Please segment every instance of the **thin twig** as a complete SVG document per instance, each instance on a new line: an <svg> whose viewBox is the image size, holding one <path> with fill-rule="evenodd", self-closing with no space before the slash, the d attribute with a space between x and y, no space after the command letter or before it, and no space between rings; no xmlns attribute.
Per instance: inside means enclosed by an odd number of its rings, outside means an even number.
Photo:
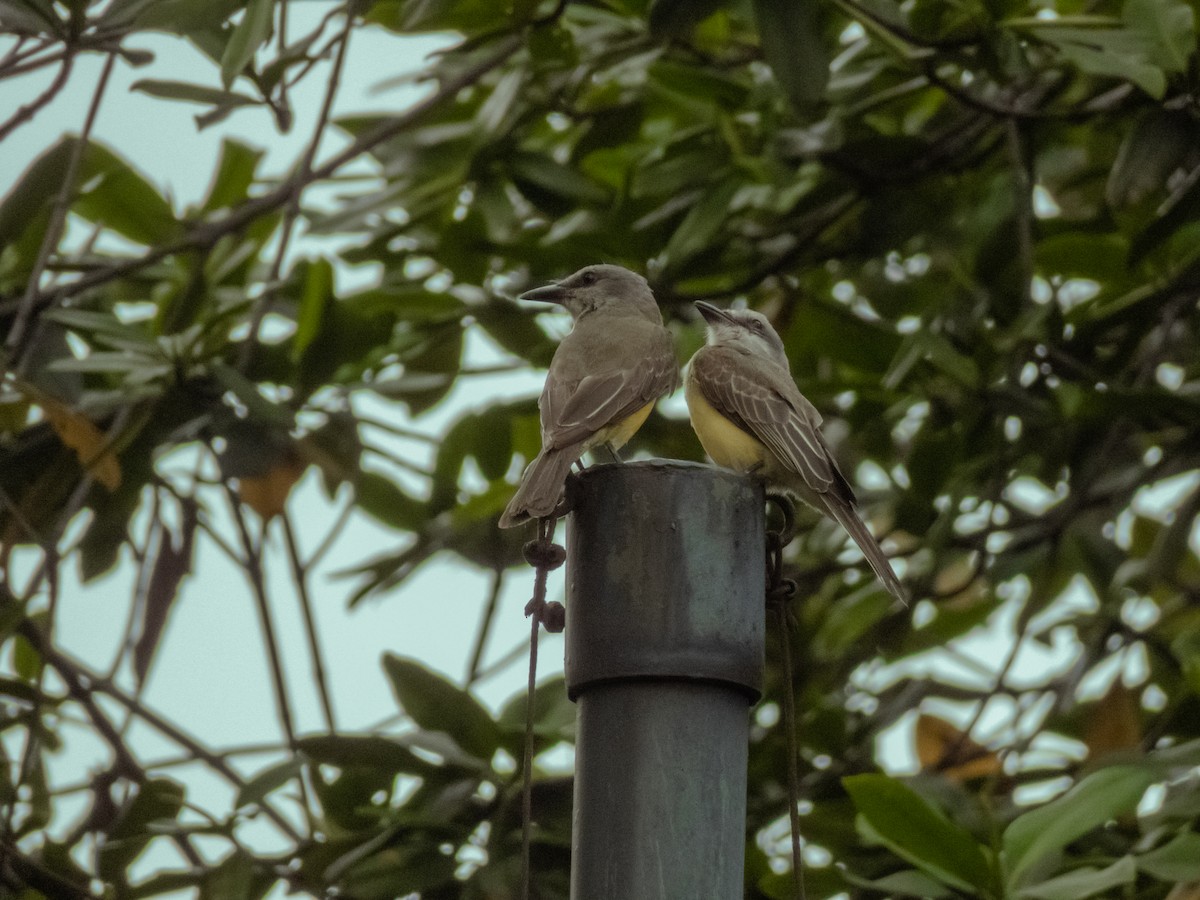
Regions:
<svg viewBox="0 0 1200 900"><path fill-rule="evenodd" d="M294 752L296 748L296 737L277 638L262 570L261 549L255 545L246 522L241 505L233 489L227 481L223 481L223 486L240 539L244 556L243 567L253 593L269 661L277 710L289 748Z"/></svg>
<svg viewBox="0 0 1200 900"><path fill-rule="evenodd" d="M354 15L348 12L337 45L337 51L313 134L297 168L299 181L285 208L279 245L266 281L268 286L256 301L251 313L248 337L240 351L239 366L244 372L249 368L258 343L262 322L273 305L282 269L300 211L300 197L310 182L313 162L330 119L333 104L342 77ZM285 102L285 80L281 80L281 103ZM281 18L286 23L286 2L282 5Z"/></svg>
<svg viewBox="0 0 1200 900"><path fill-rule="evenodd" d="M782 657L784 697L783 702L783 718L786 736L787 756L788 800L794 889L797 900L805 900L806 894L804 879L803 859L800 835L801 829L798 805L799 799L799 783L797 757L799 752L795 717L795 705L791 643L791 633L786 602L779 602L777 606L779 639Z"/></svg>
<svg viewBox="0 0 1200 900"><path fill-rule="evenodd" d="M8 66L20 58L22 53L29 53L34 51L23 51L25 43L30 39L28 35L16 35L15 41L0 61L0 74Z"/></svg>
<svg viewBox="0 0 1200 900"><path fill-rule="evenodd" d="M22 106L0 127L0 141L2 141L20 125L29 120L54 99L66 84L74 64L74 53L66 53L63 58L63 63L54 79L42 94L29 103Z"/></svg>
<svg viewBox="0 0 1200 900"><path fill-rule="evenodd" d="M98 900L98 895L94 894L84 886L79 885L46 867L36 860L22 852L19 846L6 839L0 842L0 857L6 869L11 869L24 886L31 888L40 895L65 900Z"/></svg>
<svg viewBox="0 0 1200 900"><path fill-rule="evenodd" d="M477 634L469 665L465 686L470 687L478 680L480 667L483 655L498 606L504 582L504 569L498 567L493 573L492 585L487 606Z"/></svg>
<svg viewBox="0 0 1200 900"><path fill-rule="evenodd" d="M306 568L310 570L315 567L331 548L338 537L342 535L344 526L357 506L352 500L345 504L327 533L318 546L312 553L305 564Z"/></svg>
<svg viewBox="0 0 1200 900"><path fill-rule="evenodd" d="M221 237L239 230L258 218L287 204L295 192L305 185L326 179L353 160L409 128L431 110L477 81L512 55L522 44L520 35L512 35L497 46L496 51L454 77L445 80L438 90L403 114L360 136L349 146L312 171L307 178L301 178L297 172L284 181L274 190L246 202L216 221L196 223L180 239L148 250L141 255L102 267L67 284L36 294L33 300L34 307L42 308L152 265L167 257L184 251L214 245ZM4 305L0 304L0 313L6 312Z"/></svg>
<svg viewBox="0 0 1200 900"><path fill-rule="evenodd" d="M31 642L48 664L60 674L66 683L76 679L82 686L84 679L92 691L99 691L137 715L140 719L185 750L193 759L203 762L237 788L244 787L245 781L220 755L210 750L177 726L151 710L76 660L51 645L40 630L27 620L16 629ZM289 839L298 843L303 840L290 823L271 805L264 800L258 803L263 811Z"/></svg>
<svg viewBox="0 0 1200 900"><path fill-rule="evenodd" d="M1033 205L1034 176L1031 170L1032 162L1029 158L1019 123L1014 118L1007 121L1007 134L1009 150L1012 158L1012 169L1016 186L1014 193L1016 208L1014 226L1016 230L1017 255L1021 268L1022 300L1026 303L1031 302L1032 281L1035 270L1034 249L1034 229L1036 220Z"/></svg>
<svg viewBox="0 0 1200 900"><path fill-rule="evenodd" d="M293 580L303 616L312 662L314 678L320 698L328 732L332 733L336 731L335 719L322 651L313 614L311 599L308 586L308 568L302 561L291 520L286 511L280 516L282 524Z"/></svg>
<svg viewBox="0 0 1200 900"><path fill-rule="evenodd" d="M279 22L277 36L277 53L280 58L285 57L287 49L288 15L289 7L288 0L279 0ZM280 108L286 110L288 106L288 83L286 77L281 77L279 81L278 94L278 103Z"/></svg>
<svg viewBox="0 0 1200 900"><path fill-rule="evenodd" d="M82 160L90 141L90 136L116 57L111 53L106 59L87 114L82 131L72 151L35 264L31 272L6 344L16 371L20 372L25 355L20 349L39 297L38 286L51 254L58 245L64 227Z"/></svg>
<svg viewBox="0 0 1200 900"><path fill-rule="evenodd" d="M417 430L411 429L365 415L358 414L357 418L358 424L374 427L399 437L421 442L433 446L440 445L440 439L436 437Z"/></svg>

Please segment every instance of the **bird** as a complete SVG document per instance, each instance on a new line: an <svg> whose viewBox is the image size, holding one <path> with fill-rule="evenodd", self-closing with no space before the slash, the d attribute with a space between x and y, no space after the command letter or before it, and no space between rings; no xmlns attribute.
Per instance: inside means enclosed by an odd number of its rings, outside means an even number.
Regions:
<svg viewBox="0 0 1200 900"><path fill-rule="evenodd" d="M856 543L877 577L891 595L907 605L906 593L888 559L860 517L854 492L838 467L819 428L822 417L793 381L783 342L766 317L755 310L723 310L706 301L694 303L707 323L706 344L689 360L685 384L685 397L692 425L707 454L720 466L760 475L769 486L796 497L839 523Z"/></svg>
<svg viewBox="0 0 1200 900"><path fill-rule="evenodd" d="M551 515L559 504L570 467L588 451L604 445L615 455L645 421L658 399L678 389L680 377L673 341L649 284L643 277L618 265L600 264L586 266L565 279L522 293L518 299L559 304L571 314L574 326L555 351L539 401L542 449L527 467L516 492L500 518L499 525L506 528Z"/></svg>

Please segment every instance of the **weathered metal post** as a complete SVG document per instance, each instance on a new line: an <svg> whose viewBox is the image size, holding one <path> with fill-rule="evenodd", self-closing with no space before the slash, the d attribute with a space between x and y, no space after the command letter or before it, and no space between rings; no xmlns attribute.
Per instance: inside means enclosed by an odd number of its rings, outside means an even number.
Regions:
<svg viewBox="0 0 1200 900"><path fill-rule="evenodd" d="M568 524L566 664L567 691L578 704L571 900L739 900L743 895L749 707L760 694L764 661L765 605L763 494L751 479L726 471L690 463L658 460L590 468L571 484L573 510Z"/></svg>

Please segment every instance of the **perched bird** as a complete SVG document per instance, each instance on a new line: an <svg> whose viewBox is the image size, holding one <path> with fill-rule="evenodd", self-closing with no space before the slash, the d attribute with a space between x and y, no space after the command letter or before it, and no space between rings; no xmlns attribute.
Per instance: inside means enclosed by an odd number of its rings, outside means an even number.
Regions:
<svg viewBox="0 0 1200 900"><path fill-rule="evenodd" d="M665 328L654 295L643 277L616 265L591 265L558 282L526 292L519 299L561 304L572 315L575 324L554 353L539 402L543 447L525 471L520 486L501 517L500 527L509 527L550 514L558 504L570 466L590 449L604 444L615 454L646 420L657 399L677 389L679 373L670 332Z"/></svg>
<svg viewBox="0 0 1200 900"><path fill-rule="evenodd" d="M822 417L794 384L782 340L762 314L752 310L722 310L702 300L695 304L707 322L707 344L694 355L688 366L685 394L692 425L708 455L719 465L761 475L769 485L793 495L837 521L855 541L878 578L892 595L906 603L905 593L888 560L856 511L856 495L838 468L819 429Z"/></svg>

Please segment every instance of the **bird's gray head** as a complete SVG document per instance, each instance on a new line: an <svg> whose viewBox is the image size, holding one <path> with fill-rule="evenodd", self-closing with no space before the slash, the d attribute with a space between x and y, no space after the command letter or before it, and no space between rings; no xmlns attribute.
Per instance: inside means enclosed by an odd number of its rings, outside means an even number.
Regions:
<svg viewBox="0 0 1200 900"><path fill-rule="evenodd" d="M662 323L661 314L649 285L643 277L620 266L605 264L586 266L566 278L552 284L530 290L520 295L519 299L560 304L569 311L575 320L596 312L601 312L630 315L639 315L657 323Z"/></svg>
<svg viewBox="0 0 1200 900"><path fill-rule="evenodd" d="M698 301L694 304L707 322L707 344L711 346L718 345L740 350L758 356L765 356L786 369L790 369L789 363L782 340L764 315L754 310L724 310L704 301Z"/></svg>

